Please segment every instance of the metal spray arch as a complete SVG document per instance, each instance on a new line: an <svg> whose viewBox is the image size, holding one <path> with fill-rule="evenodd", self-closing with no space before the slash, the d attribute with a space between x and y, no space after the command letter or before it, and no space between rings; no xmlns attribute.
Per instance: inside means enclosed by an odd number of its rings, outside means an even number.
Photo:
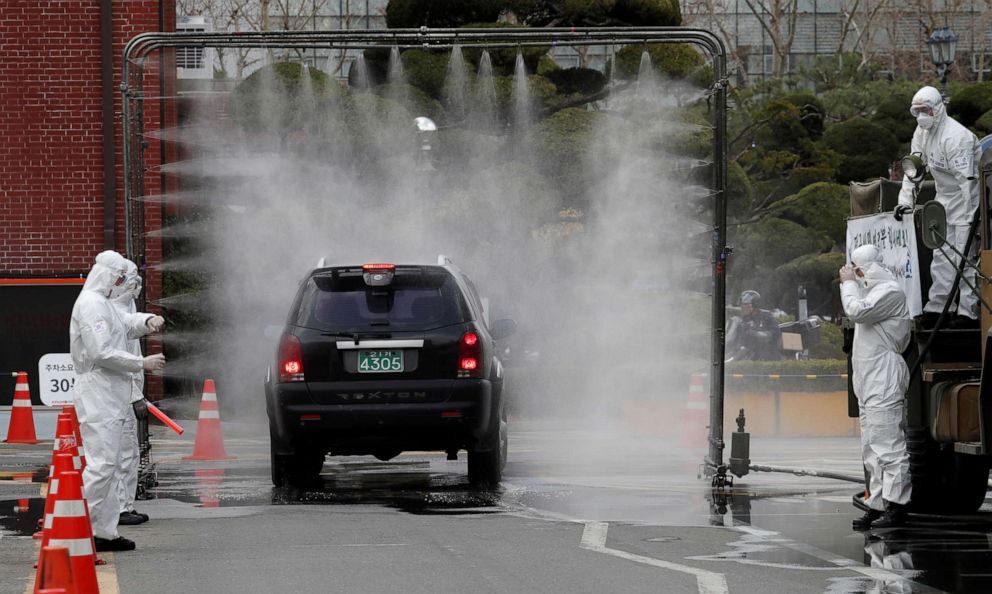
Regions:
<svg viewBox="0 0 992 594"><path fill-rule="evenodd" d="M722 459L725 446L723 438L725 350L726 269L728 255L726 190L727 176L727 93L726 50L722 41L706 29L671 27L610 28L456 29L403 29L364 31L281 31L230 33L145 33L132 38L124 48L122 73L124 197L126 246L127 256L138 263L145 258L144 213L140 197L144 196L144 99L144 63L151 52L168 48L253 48L357 50L395 46L404 49L444 50L456 46L490 49L553 46L578 46L662 43L688 43L701 47L711 58L715 81L711 88L713 137L712 192L714 198L711 259L713 277L709 448L704 463L707 476L714 476L714 485L722 485L728 470Z"/></svg>

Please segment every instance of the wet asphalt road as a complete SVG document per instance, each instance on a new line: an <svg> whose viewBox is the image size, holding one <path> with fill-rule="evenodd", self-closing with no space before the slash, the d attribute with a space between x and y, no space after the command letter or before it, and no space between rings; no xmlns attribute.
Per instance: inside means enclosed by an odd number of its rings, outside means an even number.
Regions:
<svg viewBox="0 0 992 594"><path fill-rule="evenodd" d="M591 427L582 423L519 421L512 424L510 459L502 489L478 492L467 485L465 460L447 461L442 454L407 454L385 463L371 458L328 458L320 487L307 490L274 489L268 479L268 445L264 425L225 423L226 446L235 459L216 462L183 461L193 446L190 432L180 439L156 427L153 445L159 484L138 508L154 518L148 524L120 529L138 543L139 551L105 556L110 562L101 575L104 591L137 592L642 592L992 592L992 512L948 522L916 517L913 528L865 536L849 530L856 512L849 502L858 485L831 480L762 473L739 479L729 494L714 497L707 482L695 477L701 453L681 451L665 436L637 435L625 427ZM0 592L23 593L29 586L36 546L28 535L42 508L37 485L0 480ZM756 463L859 473L858 446L855 438L753 440L751 457ZM33 456L44 461L46 448L36 445Z"/></svg>

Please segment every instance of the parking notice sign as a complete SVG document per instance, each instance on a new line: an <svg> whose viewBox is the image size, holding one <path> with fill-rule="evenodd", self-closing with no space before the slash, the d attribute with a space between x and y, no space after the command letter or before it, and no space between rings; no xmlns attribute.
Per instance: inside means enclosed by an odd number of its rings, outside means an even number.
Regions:
<svg viewBox="0 0 992 594"><path fill-rule="evenodd" d="M75 380L75 373L70 353L50 353L42 356L39 360L38 367L39 389L40 399L45 405L55 407L73 404L73 387Z"/></svg>

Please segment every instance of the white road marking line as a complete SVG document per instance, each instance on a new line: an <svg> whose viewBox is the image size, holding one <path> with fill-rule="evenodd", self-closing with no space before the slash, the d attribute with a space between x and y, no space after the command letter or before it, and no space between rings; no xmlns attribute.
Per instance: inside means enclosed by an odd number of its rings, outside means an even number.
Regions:
<svg viewBox="0 0 992 594"><path fill-rule="evenodd" d="M724 574L709 571L675 563L629 553L624 551L609 548L605 546L609 523L603 522L586 522L580 546L585 549L614 556L631 561L695 576L698 590L702 594L729 594L729 589Z"/></svg>

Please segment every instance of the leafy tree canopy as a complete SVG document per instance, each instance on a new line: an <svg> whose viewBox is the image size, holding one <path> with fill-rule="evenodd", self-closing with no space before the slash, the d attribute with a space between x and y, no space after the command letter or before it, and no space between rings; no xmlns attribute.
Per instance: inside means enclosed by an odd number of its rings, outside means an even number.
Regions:
<svg viewBox="0 0 992 594"><path fill-rule="evenodd" d="M417 28L423 26L435 28L454 28L475 22L495 22L504 8L505 2L498 0L389 0L386 9L386 23L389 28Z"/></svg>
<svg viewBox="0 0 992 594"><path fill-rule="evenodd" d="M970 127L985 113L992 109L992 81L972 85L953 94L950 99L947 109L949 114L965 126Z"/></svg>
<svg viewBox="0 0 992 594"><path fill-rule="evenodd" d="M900 157L900 145L898 139L884 126L876 122L863 118L856 118L830 126L824 135L823 144L844 156L837 173L837 181L843 183L859 181L886 176L890 163Z"/></svg>
<svg viewBox="0 0 992 594"><path fill-rule="evenodd" d="M790 196L776 203L773 209L777 216L823 233L833 241L835 245L843 245L846 237L846 221L850 208L850 200L847 186L826 182L818 182L806 186L796 194Z"/></svg>

